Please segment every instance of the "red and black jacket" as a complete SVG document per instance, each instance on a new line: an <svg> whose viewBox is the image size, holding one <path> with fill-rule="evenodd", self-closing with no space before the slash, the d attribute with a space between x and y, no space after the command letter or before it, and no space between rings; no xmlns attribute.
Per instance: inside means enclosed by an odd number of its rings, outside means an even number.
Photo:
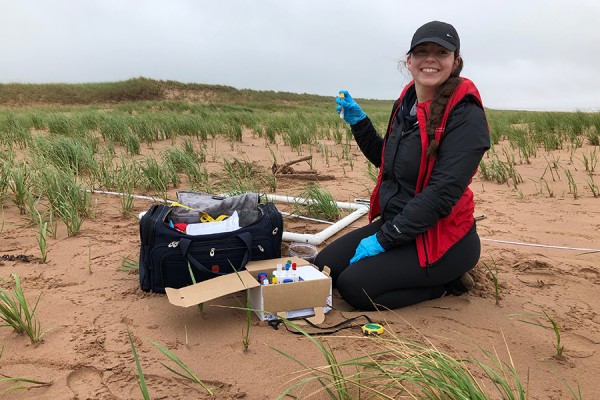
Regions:
<svg viewBox="0 0 600 400"><path fill-rule="evenodd" d="M473 193L468 187L483 155L490 145L488 127L480 96L476 87L469 79L464 79L449 100L441 123L435 131L435 138L439 145L437 159L429 158L425 154L430 141L425 128L430 102L417 103L415 116L410 116L410 110L417 99L413 81L405 87L399 99L395 102L385 138L379 136L368 117L351 127L360 148L370 161L380 168L378 181L371 195L370 221L380 214L385 222L376 236L383 248L387 249L414 241L417 247L420 265L424 267L435 262L470 230L474 222L473 214L474 208Z"/></svg>

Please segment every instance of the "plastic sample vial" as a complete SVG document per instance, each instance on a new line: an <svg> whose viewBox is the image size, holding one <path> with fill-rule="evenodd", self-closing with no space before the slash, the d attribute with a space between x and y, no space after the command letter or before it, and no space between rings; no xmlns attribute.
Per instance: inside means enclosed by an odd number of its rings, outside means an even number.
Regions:
<svg viewBox="0 0 600 400"><path fill-rule="evenodd" d="M262 284L264 284L264 281L266 278L268 282L268 275L266 273L262 272L261 272L257 274L258 282Z"/></svg>
<svg viewBox="0 0 600 400"><path fill-rule="evenodd" d="M339 114L342 119L344 118L344 107L341 107L340 114ZM344 99L345 97L344 93L340 93L339 95L340 99Z"/></svg>

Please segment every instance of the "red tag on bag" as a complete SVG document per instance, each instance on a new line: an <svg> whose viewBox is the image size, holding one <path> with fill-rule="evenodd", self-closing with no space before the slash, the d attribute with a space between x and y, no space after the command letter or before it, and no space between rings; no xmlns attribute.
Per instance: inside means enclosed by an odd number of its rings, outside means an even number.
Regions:
<svg viewBox="0 0 600 400"><path fill-rule="evenodd" d="M212 265L211 269L213 273L219 273L220 271L220 266L218 265Z"/></svg>

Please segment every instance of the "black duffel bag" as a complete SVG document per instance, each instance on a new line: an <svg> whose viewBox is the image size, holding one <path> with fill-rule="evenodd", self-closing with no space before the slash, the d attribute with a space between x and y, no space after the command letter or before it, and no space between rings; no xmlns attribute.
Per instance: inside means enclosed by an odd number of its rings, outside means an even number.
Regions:
<svg viewBox="0 0 600 400"><path fill-rule="evenodd" d="M140 235L141 243L139 265L141 290L165 293L165 287L179 288L193 284L190 271L192 271L195 281L200 282L221 275L244 269L248 261L277 258L281 258L281 245L283 230L283 220L281 214L272 202L257 205L256 220L234 231L199 235L188 235L177 230L168 224L169 216L176 208L165 205L153 205L140 219Z"/></svg>

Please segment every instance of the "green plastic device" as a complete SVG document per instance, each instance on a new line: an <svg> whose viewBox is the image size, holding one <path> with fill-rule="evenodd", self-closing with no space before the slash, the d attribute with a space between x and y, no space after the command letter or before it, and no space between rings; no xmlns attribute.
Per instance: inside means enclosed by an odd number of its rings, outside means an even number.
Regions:
<svg viewBox="0 0 600 400"><path fill-rule="evenodd" d="M379 335L383 333L384 329L382 325L374 323L370 323L363 325L361 329L364 335Z"/></svg>

